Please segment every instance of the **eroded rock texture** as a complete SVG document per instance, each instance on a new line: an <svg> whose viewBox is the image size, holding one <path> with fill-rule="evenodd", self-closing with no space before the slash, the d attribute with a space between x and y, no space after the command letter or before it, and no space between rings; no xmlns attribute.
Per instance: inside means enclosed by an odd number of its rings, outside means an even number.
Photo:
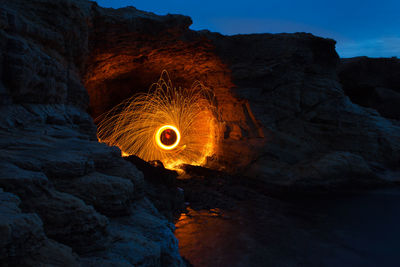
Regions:
<svg viewBox="0 0 400 267"><path fill-rule="evenodd" d="M400 59L396 58L375 58L359 57L357 58L341 59L338 71L339 77L345 92L353 102L365 107L369 107L375 109L383 116L392 119L400 120Z"/></svg>
<svg viewBox="0 0 400 267"><path fill-rule="evenodd" d="M286 186L327 187L344 185L349 181L364 181L368 184L381 182L380 178L387 177L387 169L398 165L400 157L400 129L397 122L385 119L374 109L363 107L349 100L348 85L345 92L336 72L340 61L335 50L335 41L304 33L288 34L263 34L226 36L206 31L195 32L189 29L190 18L182 16L160 16L130 8L120 10L98 9L94 21L92 33L89 38L89 54L84 79L90 98L90 113L95 117L136 92L146 91L151 83L156 81L161 71L166 69L177 86L189 87L196 79L213 89L217 98L223 137L216 153L216 161L209 161L209 166L256 177L267 183ZM314 172L304 172L301 167L319 165L322 158L332 160L332 166L343 164L336 170L329 168L321 173L321 180L314 179ZM389 76L393 78L389 83L396 85L396 70L394 69L374 80L376 88L380 84L385 88ZM362 160L371 172L352 172L346 166L358 165Z"/></svg>
<svg viewBox="0 0 400 267"><path fill-rule="evenodd" d="M68 266L79 265L78 256L72 252L70 248L47 238L44 233L42 221L37 214L29 213L23 213L18 206L20 204L20 200L16 195L0 190L0 227L1 231L0 240L1 247L0 254L0 261L3 266L15 266L19 265L28 266L39 266L45 263L49 265L61 265Z"/></svg>
<svg viewBox="0 0 400 267"><path fill-rule="evenodd" d="M76 265L80 263L85 266L178 266L183 264L173 232L174 226L166 219L179 204L163 200L180 196L175 187L167 184L158 185L157 179L147 180L134 164L121 158L119 150L97 142L93 118L135 93L147 90L150 84L156 81L162 70L166 69L177 86L188 87L197 80L212 88L217 98L223 139L208 166L254 177L267 184L307 188L329 188L344 185L369 185L392 179L400 157L400 130L398 121L385 119L375 110L354 104L345 93L336 73L339 60L334 48L334 41L303 33L225 36L205 31L198 32L190 30L191 18L179 15L160 16L130 8L115 10L102 8L93 2L73 0L0 0L0 217L0 260L7 265ZM387 79L383 75L372 87L386 88L382 92L398 90L382 81ZM368 105L384 114L379 107ZM345 85L346 93L353 87Z"/></svg>
<svg viewBox="0 0 400 267"><path fill-rule="evenodd" d="M358 165L361 159L380 177L386 176L384 168L398 165L400 158L400 129L397 122L384 119L375 110L362 107L351 102L344 92L336 74L336 70L339 60L334 48L334 41L320 38L307 34L296 34L236 36L229 37L217 36L214 41L217 45L217 49L232 70L233 81L236 86L232 91L237 96L248 101L255 117L262 126L265 142L248 171L262 180L276 184L298 186L322 186L326 182L329 186L340 185L341 181L365 178L372 182L371 173L356 173L345 171L348 165ZM312 167L323 159L333 159L332 166L340 162L343 166L339 168L327 168L320 174L322 184L314 183L313 174L300 171L300 166ZM344 158L347 152L353 154ZM336 177L333 181L330 177Z"/></svg>
<svg viewBox="0 0 400 267"><path fill-rule="evenodd" d="M173 234L174 227L153 205L146 197L144 175L132 164L121 158L119 150L97 142L95 124L86 111L89 101L88 93L82 83L82 75L88 52L89 33L93 26L97 5L84 1L0 1L0 188L0 266L7 266L143 266L178 266L182 264L176 240Z"/></svg>

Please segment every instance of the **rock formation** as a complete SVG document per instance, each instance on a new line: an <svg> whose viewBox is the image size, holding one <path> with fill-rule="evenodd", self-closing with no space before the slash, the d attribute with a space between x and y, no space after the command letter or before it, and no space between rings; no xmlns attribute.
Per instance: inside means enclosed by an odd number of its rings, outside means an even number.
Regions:
<svg viewBox="0 0 400 267"><path fill-rule="evenodd" d="M385 183L400 159L400 129L398 121L384 118L375 110L354 104L350 92L362 77L356 79L349 69L340 72L341 81L336 73L339 62L334 46L336 42L304 33L224 36L216 33L190 31L191 18L179 15L159 16L130 7L118 10L101 8L95 2L72 0L0 0L0 247L0 261L6 265L70 265L97 266L101 265L130 266L178 266L184 264L179 254L171 220L179 204L179 193L174 184L157 185L157 179L148 179L134 165L121 157L118 149L98 143L93 118L136 92L147 90L164 69L168 70L175 84L186 88L198 79L214 90L218 103L223 138L214 160L209 160L210 167L254 177L266 184L307 188L328 188L351 184L357 186ZM383 75L381 80L371 81L372 87L399 92L397 88L383 83ZM395 120L397 115L388 115L375 105L367 105ZM164 202L170 195L177 201Z"/></svg>
<svg viewBox="0 0 400 267"><path fill-rule="evenodd" d="M215 161L210 161L209 166L258 178L265 183L286 186L341 186L343 182L362 180L367 183L382 183L382 178L387 176L387 168L398 165L400 157L400 130L397 123L381 117L378 112L353 103L343 89L336 71L340 63L333 40L316 37L307 33L285 34L262 34L227 36L205 31L194 32L188 28L191 22L190 18L182 16L157 16L131 7L117 10L97 9L93 32L89 39L89 53L84 80L89 93L91 114L95 117L136 92L147 90L149 84L155 81L163 69L168 70L173 81L178 85L188 88L197 79L212 88L217 98L224 138L219 146ZM322 172L320 181L313 179L315 175L301 170L303 166L313 167L322 158L331 159L333 165L340 164L340 172L329 170ZM357 165L363 161L368 169L361 173L350 170L348 166ZM340 175L340 180L328 178ZM376 82L384 81L384 76Z"/></svg>
<svg viewBox="0 0 400 267"><path fill-rule="evenodd" d="M132 164L121 158L119 150L97 142L96 129L92 119L86 112L90 100L81 79L88 50L89 33L94 21L94 10L99 8L93 3L82 1L40 1L0 1L0 93L1 97L0 130L0 203L1 230L0 261L2 266L97 266L111 265L116 266L178 266L183 264L173 232L174 225L162 215L146 197L144 175Z"/></svg>
<svg viewBox="0 0 400 267"><path fill-rule="evenodd" d="M376 109L382 116L392 119L400 120L400 59L396 58L375 58L359 57L355 58L342 59L338 70L338 74L344 90L353 102L365 107Z"/></svg>

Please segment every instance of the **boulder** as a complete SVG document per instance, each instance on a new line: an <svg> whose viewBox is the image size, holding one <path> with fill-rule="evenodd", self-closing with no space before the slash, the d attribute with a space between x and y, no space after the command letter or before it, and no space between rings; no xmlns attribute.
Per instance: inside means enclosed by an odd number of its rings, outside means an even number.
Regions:
<svg viewBox="0 0 400 267"><path fill-rule="evenodd" d="M57 191L49 184L47 177L42 173L38 172L23 170L13 165L3 162L0 166L0 186L10 192L17 194L21 199L23 208L28 211L37 213L43 221L46 234L57 241L69 245L79 252L97 249L104 246L104 243L107 239L106 229L108 222L107 218L96 212L91 206L87 206L82 200L68 194Z"/></svg>
<svg viewBox="0 0 400 267"><path fill-rule="evenodd" d="M47 238L44 232L42 221L37 214L31 213L22 213L18 206L21 203L18 197L10 193L4 192L0 187L0 260L3 266L58 266L75 266L79 265L79 260L77 255L72 252L71 248Z"/></svg>
<svg viewBox="0 0 400 267"><path fill-rule="evenodd" d="M392 119L400 120L400 111L398 107L400 104L400 59L396 58L379 58L358 57L354 58L348 58L342 59L338 68L338 74L344 90L353 102L363 106L375 109L383 116Z"/></svg>
<svg viewBox="0 0 400 267"><path fill-rule="evenodd" d="M20 203L19 198L11 193L7 193L0 189L0 227L1 231L0 238L0 258L2 261L8 258L13 258L23 256L39 249L42 244L44 243L45 237L42 226L42 222L39 217L35 214L22 213L18 207Z"/></svg>
<svg viewBox="0 0 400 267"><path fill-rule="evenodd" d="M149 200L145 199L134 202L132 209L132 216L124 217L112 221L110 227L110 232L112 244L106 253L96 253L82 259L85 266L113 265L111 266L186 266L179 254L178 249L178 242L173 233L175 229L174 225L163 217L155 208Z"/></svg>
<svg viewBox="0 0 400 267"><path fill-rule="evenodd" d="M160 213L164 215L168 220L173 221L177 218L184 209L184 202L183 193L177 186L177 177L178 175L176 171L165 169L163 165L160 161L155 161L149 163L133 155L123 159L136 165L139 170L143 172L145 183L145 189L146 195L153 203Z"/></svg>
<svg viewBox="0 0 400 267"><path fill-rule="evenodd" d="M68 193L82 199L85 203L94 207L98 211L108 216L121 216L129 214L129 208L134 195L134 186L130 180L115 176L111 176L94 172L87 175L69 181L61 180L55 182L55 187L60 191Z"/></svg>
<svg viewBox="0 0 400 267"><path fill-rule="evenodd" d="M338 151L323 155L313 160L306 162L302 162L291 168L292 176L295 179L292 181L293 185L301 187L302 186L306 187L311 180L314 186L329 189L344 185L348 188L361 188L364 186L369 186L372 184L374 188L377 184L382 183L383 186L385 183L379 179L372 169L361 156L347 152Z"/></svg>

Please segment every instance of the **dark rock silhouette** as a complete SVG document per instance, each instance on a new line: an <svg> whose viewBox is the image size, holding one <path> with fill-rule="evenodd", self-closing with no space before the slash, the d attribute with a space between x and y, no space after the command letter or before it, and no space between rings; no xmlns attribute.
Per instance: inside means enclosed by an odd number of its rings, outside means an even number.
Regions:
<svg viewBox="0 0 400 267"><path fill-rule="evenodd" d="M183 191L177 187L177 179L178 175L176 171L165 169L163 165L160 161L148 162L145 161L136 156L133 155L128 157L124 157L125 160L132 163L142 172L143 172L145 184L145 190L149 198L161 214L162 214L171 221L174 221L185 209Z"/></svg>
<svg viewBox="0 0 400 267"><path fill-rule="evenodd" d="M338 71L339 77L345 92L353 102L365 107L376 109L382 116L392 119L400 120L400 59L396 58L375 58L359 57L357 58L342 59Z"/></svg>
<svg viewBox="0 0 400 267"><path fill-rule="evenodd" d="M398 121L384 118L377 111L354 104L345 93L352 90L343 77L345 71L340 72L345 88L344 92L336 73L339 60L334 48L335 42L304 33L224 36L216 33L190 31L191 18L179 15L159 16L130 7L118 10L101 8L95 2L72 0L18 0L12 1L0 0L0 229L0 262L10 265L43 265L124 266L179 266L185 264L179 254L172 219L182 203L173 178L163 170L122 159L118 149L98 143L93 118L137 91L145 91L158 77L163 69L167 69L176 85L187 87L198 79L214 90L220 112L223 138L214 160L210 160L209 167L253 178L262 184L311 190L328 189L343 186L375 186L392 182L400 157L400 129ZM383 84L384 76L372 86L387 98L397 87ZM387 113L372 105L385 116L395 119L394 109ZM160 177L168 177L165 184L160 183Z"/></svg>

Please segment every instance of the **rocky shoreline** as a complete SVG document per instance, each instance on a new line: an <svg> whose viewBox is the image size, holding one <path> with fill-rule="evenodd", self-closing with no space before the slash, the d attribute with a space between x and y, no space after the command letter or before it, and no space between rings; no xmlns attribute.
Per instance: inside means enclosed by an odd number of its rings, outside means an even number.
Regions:
<svg viewBox="0 0 400 267"><path fill-rule="evenodd" d="M399 59L366 59L340 60L335 51L335 41L304 33L224 36L217 33L190 30L191 18L180 15L159 16L130 7L116 10L99 7L95 2L74 0L0 0L0 266L183 266L187 264L180 255L173 222L183 208L184 197L194 205L205 196L225 209L240 199L247 198L245 184L253 181L261 187L300 191L327 191L349 187L364 188L399 184L398 168L400 160L400 126L396 109L399 96ZM94 118L133 93L146 90L166 68L176 84L186 87L199 79L214 91L218 103L223 137L214 158L209 160L206 169L196 170L193 180L176 180L175 174L143 162L136 158L122 159L119 149L98 143ZM225 194L218 191L218 174L227 186L221 186ZM215 208L214 204L200 202L199 208ZM368 80L372 73L376 73L375 80ZM209 181L210 189L203 183Z"/></svg>

